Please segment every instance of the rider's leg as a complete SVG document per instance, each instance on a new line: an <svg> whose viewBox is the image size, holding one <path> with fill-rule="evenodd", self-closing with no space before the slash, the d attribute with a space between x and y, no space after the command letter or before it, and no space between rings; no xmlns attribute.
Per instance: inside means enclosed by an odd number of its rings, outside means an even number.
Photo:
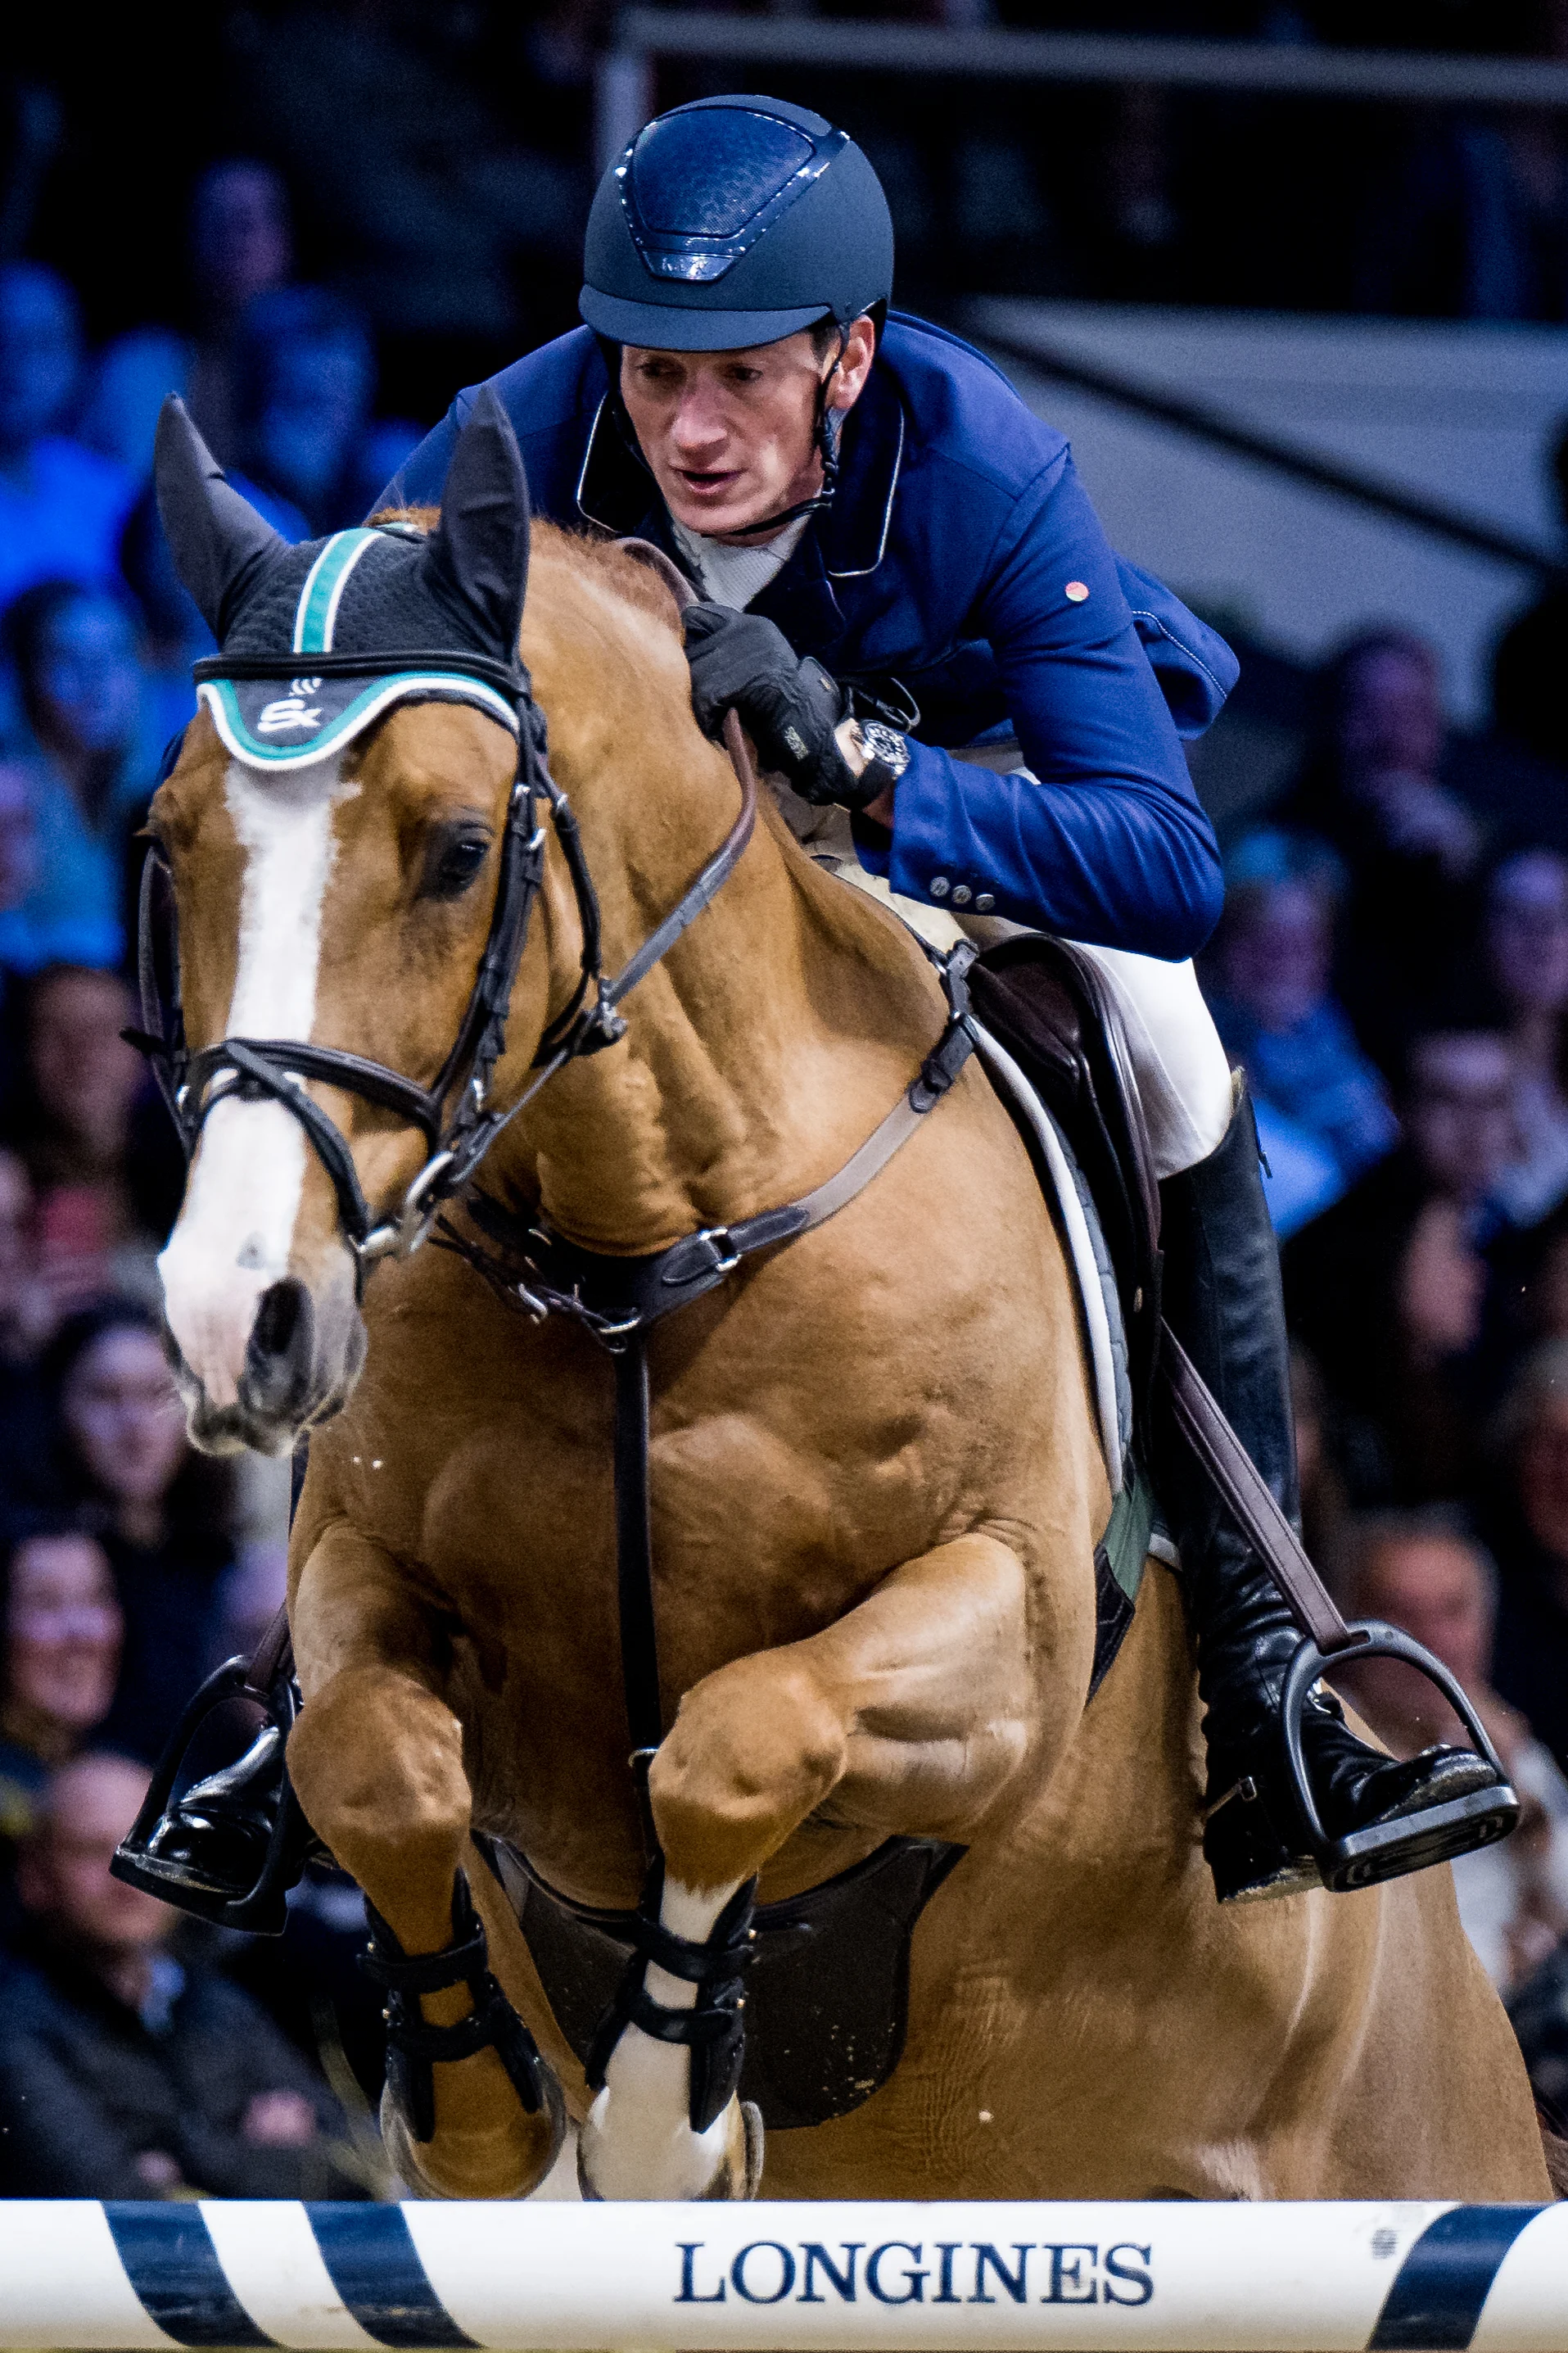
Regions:
<svg viewBox="0 0 1568 2353"><path fill-rule="evenodd" d="M1263 1192L1252 1106L1237 1088L1190 964L1176 965L1113 950L1087 949L1117 994L1161 1177L1165 1316L1289 1516L1296 1516L1298 1498L1288 1353L1277 1249ZM1319 1882L1284 1775L1278 1711L1283 1679L1300 1635L1275 1587L1185 1447L1165 1431L1157 1437L1157 1480L1183 1559L1184 1592L1197 1640L1209 1771L1205 1844L1220 1898L1281 1894ZM1305 1754L1321 1815L1331 1838L1394 1818L1411 1817L1413 1869L1430 1855L1414 1850L1421 1814L1499 1778L1471 1750L1433 1749L1406 1763L1394 1763L1353 1736L1330 1696L1309 1704L1303 1726Z"/></svg>
<svg viewBox="0 0 1568 2353"><path fill-rule="evenodd" d="M258 1885L280 1815L290 1812L293 1826L271 1869L267 1910L245 1922L256 1932L277 1934L286 1926L285 1899L313 1854L325 1853L291 1798L282 1736L276 1724L268 1724L237 1760L195 1783L169 1805L149 1845L153 1869L142 1873L132 1857L125 1875L178 1908L212 1919L214 1903L242 1905ZM280 1607L251 1658L247 1677L254 1690L269 1695L295 1675L288 1609ZM307 1465L308 1440L300 1440L291 1462L289 1525L299 1504Z"/></svg>

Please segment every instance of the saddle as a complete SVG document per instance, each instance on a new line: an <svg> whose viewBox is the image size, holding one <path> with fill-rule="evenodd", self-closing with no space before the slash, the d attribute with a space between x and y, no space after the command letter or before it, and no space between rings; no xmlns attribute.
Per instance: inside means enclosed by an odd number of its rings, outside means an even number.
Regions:
<svg viewBox="0 0 1568 2353"><path fill-rule="evenodd" d="M1147 1414L1157 1356L1160 1324L1160 1199L1152 1154L1120 1009L1094 961L1062 939L1028 933L1003 942L979 955L967 974L972 1005L980 1027L1013 1058L1052 1116L1088 1190L1108 1248L1127 1346L1136 1419ZM1018 1123L1034 1158L1039 1148L1030 1130Z"/></svg>

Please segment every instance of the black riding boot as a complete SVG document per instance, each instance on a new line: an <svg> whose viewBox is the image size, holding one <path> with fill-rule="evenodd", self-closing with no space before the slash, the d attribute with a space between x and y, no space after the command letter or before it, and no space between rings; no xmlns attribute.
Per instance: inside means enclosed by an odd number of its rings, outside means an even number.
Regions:
<svg viewBox="0 0 1568 2353"><path fill-rule="evenodd" d="M1196 1640L1209 1769L1204 1847L1220 1901L1288 1894L1322 1882L1287 1767L1279 1708L1285 1674L1301 1636L1272 1581L1169 1421L1163 1416L1157 1483L1182 1558L1187 1610ZM1298 1494L1287 1345L1277 1248L1263 1193L1253 1110L1243 1096L1223 1144L1205 1161L1162 1184L1164 1316L1289 1517L1297 1518ZM1420 1818L1439 1805L1502 1782L1489 1764L1468 1748L1432 1747L1408 1762L1393 1762L1352 1734L1334 1698L1320 1685L1303 1714L1303 1748L1308 1775L1328 1839L1409 1816L1412 1835L1381 1868L1380 1877L1416 1869L1457 1849L1424 1834Z"/></svg>
<svg viewBox="0 0 1568 2353"><path fill-rule="evenodd" d="M285 1743L300 1705L286 1616L281 1610L251 1660L233 1658L208 1678L187 1706L164 1748L142 1811L111 1863L112 1874L204 1919L254 1933L280 1934L287 1924L286 1897L312 1857L329 1860L299 1806L288 1776ZM242 1756L174 1796L190 1751L206 1717L236 1700L263 1704L268 1719Z"/></svg>
<svg viewBox="0 0 1568 2353"><path fill-rule="evenodd" d="M282 1734L269 1723L237 1760L193 1785L169 1810L149 1848L150 1855L169 1881L200 1892L237 1901L255 1885L268 1857L279 1816L289 1799ZM289 1843L289 1875L279 1887L279 1895L298 1879L314 1842L301 1824L301 1834Z"/></svg>

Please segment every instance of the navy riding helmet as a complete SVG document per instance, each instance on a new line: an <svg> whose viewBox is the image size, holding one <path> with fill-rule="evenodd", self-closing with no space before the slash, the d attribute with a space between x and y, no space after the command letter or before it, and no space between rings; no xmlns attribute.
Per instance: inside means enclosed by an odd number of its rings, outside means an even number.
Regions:
<svg viewBox="0 0 1568 2353"><path fill-rule="evenodd" d="M768 98L733 95L700 100L656 118L640 132L600 183L586 231L581 312L587 324L607 343L695 352L734 349L772 343L830 317L843 332L864 311L881 317L893 286L893 230L885 194L868 162L849 136L810 111Z"/></svg>

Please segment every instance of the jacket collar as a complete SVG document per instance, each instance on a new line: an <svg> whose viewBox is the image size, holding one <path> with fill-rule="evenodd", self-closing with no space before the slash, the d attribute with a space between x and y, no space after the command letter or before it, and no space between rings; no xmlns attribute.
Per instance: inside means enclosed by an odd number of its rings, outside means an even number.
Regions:
<svg viewBox="0 0 1568 2353"><path fill-rule="evenodd" d="M847 421L838 490L830 508L816 515L779 579L784 580L810 550L820 547L819 565L829 582L862 578L878 570L886 551L901 470L906 431L904 406L896 382L885 361L874 366L862 396ZM584 521L618 537L635 533L667 543L670 534L653 526L664 510L647 467L627 442L608 393L601 398L592 421L575 491L576 509Z"/></svg>

